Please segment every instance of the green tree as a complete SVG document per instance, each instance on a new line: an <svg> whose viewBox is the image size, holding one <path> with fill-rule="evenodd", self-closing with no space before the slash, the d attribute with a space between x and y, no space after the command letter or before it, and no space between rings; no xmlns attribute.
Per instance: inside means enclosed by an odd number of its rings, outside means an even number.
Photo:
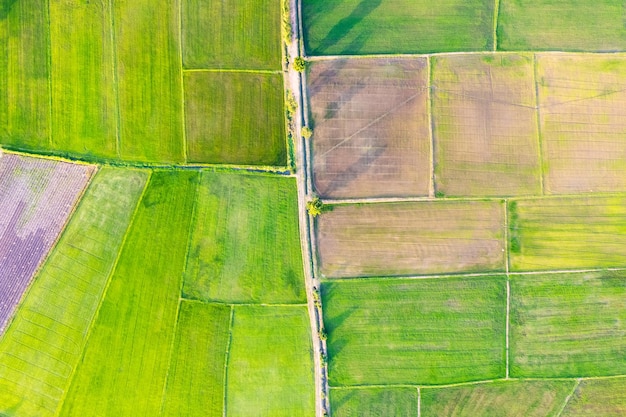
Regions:
<svg viewBox="0 0 626 417"><path fill-rule="evenodd" d="M322 213L323 207L323 202L317 197L316 197L311 200L307 202L306 207L308 212L311 216L316 217Z"/></svg>
<svg viewBox="0 0 626 417"><path fill-rule="evenodd" d="M299 72L303 72L306 69L307 63L305 59L301 57L296 57L294 60L293 64L293 68L297 71Z"/></svg>

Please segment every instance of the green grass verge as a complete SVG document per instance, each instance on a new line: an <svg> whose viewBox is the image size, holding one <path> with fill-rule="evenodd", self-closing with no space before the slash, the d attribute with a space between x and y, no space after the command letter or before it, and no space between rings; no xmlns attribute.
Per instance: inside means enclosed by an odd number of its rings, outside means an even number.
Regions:
<svg viewBox="0 0 626 417"><path fill-rule="evenodd" d="M309 318L306 307L235 307L234 319L228 364L226 409L227 415L252 417L257 416L287 417L315 415L315 396L313 364Z"/></svg>
<svg viewBox="0 0 626 417"><path fill-rule="evenodd" d="M626 415L626 378L615 378L617 379L595 380L587 380L580 383L560 417L587 417L591 416L614 417L621 417Z"/></svg>
<svg viewBox="0 0 626 417"><path fill-rule="evenodd" d="M189 162L219 163L261 165L286 165L287 154L284 116L283 82L282 74L266 74L219 72L186 72L184 76L185 84L185 113L189 158Z"/></svg>
<svg viewBox="0 0 626 417"><path fill-rule="evenodd" d="M506 302L505 279L499 275L484 278L405 279L373 279L353 281L325 282L322 287L325 326L328 334L329 379L332 386L375 384L442 384L503 377L505 372L505 318Z"/></svg>
<svg viewBox="0 0 626 417"><path fill-rule="evenodd" d="M52 49L51 57L52 113L52 136L53 148L78 154L91 154L99 156L113 158L117 156L116 136L117 132L117 108L114 77L113 47L111 32L111 11L107 2L74 2L50 1L50 13Z"/></svg>
<svg viewBox="0 0 626 417"><path fill-rule="evenodd" d="M233 0L182 0L183 54L183 61L185 68L267 69L277 70L281 69L281 0L248 0L244 2Z"/></svg>
<svg viewBox="0 0 626 417"><path fill-rule="evenodd" d="M509 202L508 213L510 260L511 269L515 271L536 270L615 267L626 265L626 197L576 197L572 198L529 199Z"/></svg>
<svg viewBox="0 0 626 417"><path fill-rule="evenodd" d="M87 344L82 361L77 370L61 412L60 416L127 416L134 415L157 416L160 412L174 333L191 215L198 173L188 171L158 171L153 174L125 243Z"/></svg>
<svg viewBox="0 0 626 417"><path fill-rule="evenodd" d="M139 171L102 168L92 181L63 235L35 280L18 311L14 320L0 342L0 414L47 417L54 415L62 397L70 383L71 376L80 359L87 340L86 335L95 315L126 231L148 175Z"/></svg>
<svg viewBox="0 0 626 417"><path fill-rule="evenodd" d="M31 149L47 148L49 144L50 114L50 99L48 78L50 70L49 60L48 0L3 0L0 4L0 143Z"/></svg>
<svg viewBox="0 0 626 417"><path fill-rule="evenodd" d="M225 389L224 370L227 345L230 338L230 327L231 306L215 305L181 301L177 327L177 331L164 400L163 416L181 417L188 416L223 417L223 410Z"/></svg>
<svg viewBox="0 0 626 417"><path fill-rule="evenodd" d="M322 0L303 0L303 13L305 49L309 55L362 54L395 53L418 53L456 51L489 50L493 48L493 23L495 2L478 0L445 0L438 2L435 7L430 0L338 0L334 1Z"/></svg>
<svg viewBox="0 0 626 417"><path fill-rule="evenodd" d="M626 272L594 272L590 273L578 273L523 276L513 276L511 282L511 375L517 377L570 377L614 375L626 373L626 364L623 359L626 348L626 309L623 302L626 297Z"/></svg>
<svg viewBox="0 0 626 417"><path fill-rule="evenodd" d="M617 51L626 49L626 28L624 24L624 4L622 0L596 0L591 2L587 0L501 0L497 33L499 50L559 50L582 51Z"/></svg>
<svg viewBox="0 0 626 417"><path fill-rule="evenodd" d="M366 389L340 389L331 390L330 397L330 403L333 417L350 417L354 416L365 417L394 416L416 416L418 404L418 393L416 388L370 388Z"/></svg>
<svg viewBox="0 0 626 417"><path fill-rule="evenodd" d="M118 61L119 99L121 125L120 132L120 150L122 159L137 161L184 162L184 147L183 132L181 67L178 36L178 1L155 3L151 0L113 1L114 36Z"/></svg>
<svg viewBox="0 0 626 417"><path fill-rule="evenodd" d="M297 193L295 179L290 178L228 173L215 173L206 171L202 173L195 212L195 226L192 234L183 291L185 296L196 299L229 302L299 303L306 302L298 221Z"/></svg>
<svg viewBox="0 0 626 417"><path fill-rule="evenodd" d="M432 389L423 389L421 395L421 416L428 417L448 416L461 417L487 416L492 417L556 417L562 405L574 386L575 381L511 381L450 388Z"/></svg>

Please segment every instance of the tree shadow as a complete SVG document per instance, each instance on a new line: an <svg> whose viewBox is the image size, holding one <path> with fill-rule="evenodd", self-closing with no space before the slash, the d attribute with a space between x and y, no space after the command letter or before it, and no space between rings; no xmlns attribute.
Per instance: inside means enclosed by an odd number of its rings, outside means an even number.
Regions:
<svg viewBox="0 0 626 417"><path fill-rule="evenodd" d="M3 20L7 18L11 9L17 1L18 0L0 0L0 20Z"/></svg>
<svg viewBox="0 0 626 417"><path fill-rule="evenodd" d="M341 19L338 23L334 25L325 37L320 43L317 49L318 51L323 52L336 44L341 40L358 24L380 6L382 0L361 0L359 4L353 9L349 16Z"/></svg>

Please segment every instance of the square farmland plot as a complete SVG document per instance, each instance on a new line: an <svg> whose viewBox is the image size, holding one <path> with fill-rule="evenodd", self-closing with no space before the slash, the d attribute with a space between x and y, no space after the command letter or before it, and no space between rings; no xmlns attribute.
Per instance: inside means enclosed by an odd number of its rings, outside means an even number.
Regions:
<svg viewBox="0 0 626 417"><path fill-rule="evenodd" d="M586 380L581 381L561 414L562 417L585 417L592 416L615 417L623 417L626 413L626 378L611 378L609 379Z"/></svg>
<svg viewBox="0 0 626 417"><path fill-rule="evenodd" d="M286 139L284 115L283 81L281 74L272 74L220 72L199 72L184 72L186 135L189 161L200 163L218 163L252 165L286 165Z"/></svg>
<svg viewBox="0 0 626 417"><path fill-rule="evenodd" d="M567 377L619 375L626 373L626 364L623 359L626 348L626 271L604 271L579 273L535 275L514 275L511 282L511 375L515 377Z"/></svg>
<svg viewBox="0 0 626 417"><path fill-rule="evenodd" d="M504 233L504 208L500 202L437 202L402 203L354 205L337 205L319 217L316 228L321 273L326 277L345 277L433 274L480 271L501 271L505 270Z"/></svg>
<svg viewBox="0 0 626 417"><path fill-rule="evenodd" d="M435 186L438 193L457 196L485 196L530 195L540 193L540 168L536 105L532 57L519 55L494 54L490 55L462 55L433 58L432 71L433 116L435 157Z"/></svg>
<svg viewBox="0 0 626 417"><path fill-rule="evenodd" d="M626 58L622 55L562 55L540 54L538 58L538 85L546 193L563 193L626 191Z"/></svg>
<svg viewBox="0 0 626 417"><path fill-rule="evenodd" d="M328 334L329 380L331 386L342 386L392 384L442 384L503 377L505 372L506 287L503 275L477 278L386 279L348 280L322 284L322 303L324 307L324 324Z"/></svg>
<svg viewBox="0 0 626 417"><path fill-rule="evenodd" d="M423 59L383 58L379 59L361 58L320 61L314 63L308 76L308 91L315 131L312 141L315 188L322 197L343 198L428 195L431 177L430 158L430 142L428 108L428 74L427 61Z"/></svg>

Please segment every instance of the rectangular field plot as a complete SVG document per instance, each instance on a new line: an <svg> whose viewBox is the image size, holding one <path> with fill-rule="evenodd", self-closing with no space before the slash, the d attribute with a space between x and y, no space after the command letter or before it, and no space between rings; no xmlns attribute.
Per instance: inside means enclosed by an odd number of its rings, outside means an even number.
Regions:
<svg viewBox="0 0 626 417"><path fill-rule="evenodd" d="M83 355L59 415L64 417L93 415L112 416L156 416L160 414L173 340L193 204L197 182L197 173L189 171L158 171L153 173L125 241Z"/></svg>
<svg viewBox="0 0 626 417"><path fill-rule="evenodd" d="M411 417L417 417L418 401L418 393L416 388L367 388L347 389L331 389L330 400L333 417L351 417L355 416L364 417L396 416Z"/></svg>
<svg viewBox="0 0 626 417"><path fill-rule="evenodd" d="M435 185L438 194L460 196L494 196L541 194L540 180L541 176L537 127L537 116L532 58L528 56L508 54L462 55L432 58L433 119L435 151Z"/></svg>
<svg viewBox="0 0 626 417"><path fill-rule="evenodd" d="M0 153L0 279L0 334L8 322L23 294L40 264L44 260L66 223L74 207L88 183L94 171L94 167Z"/></svg>
<svg viewBox="0 0 626 417"><path fill-rule="evenodd" d="M329 379L331 386L344 386L374 384L442 384L503 377L505 372L505 338L506 300L505 279L501 276L476 278L386 279L353 280L326 283L322 285L325 328L328 334Z"/></svg>
<svg viewBox="0 0 626 417"><path fill-rule="evenodd" d="M111 29L111 12L108 2L72 2L51 0L50 5L50 17L52 52L51 60L52 110L52 141L54 149L65 152L79 154L89 154L113 158L117 157L117 109L114 74L114 58Z"/></svg>
<svg viewBox="0 0 626 417"><path fill-rule="evenodd" d="M230 324L231 306L213 305L194 302L181 301L175 341L164 399L163 416L182 417L204 416L209 417L220 417L224 415L225 366L227 345L230 338L229 328Z"/></svg>
<svg viewBox="0 0 626 417"><path fill-rule="evenodd" d="M437 2L436 7L430 0L304 0L302 6L305 48L308 55L419 53L457 51L491 50L493 46L494 12L495 2L478 0L445 0Z"/></svg>
<svg viewBox="0 0 626 417"><path fill-rule="evenodd" d="M298 224L296 181L292 178L283 178L260 175L207 172L202 172L195 211L195 220L189 250L183 293L187 297L206 301L211 300L225 302L306 303L301 249Z"/></svg>
<svg viewBox="0 0 626 417"><path fill-rule="evenodd" d="M116 48L120 114L120 151L122 159L137 161L184 162L183 118L182 113L182 87L180 53L179 48L178 1L162 2L155 3L151 0L113 1L113 17L115 24L114 38L116 43Z"/></svg>
<svg viewBox="0 0 626 417"><path fill-rule="evenodd" d="M626 111L626 58L622 55L555 55L543 54L538 56L538 84L546 191L550 193L564 193L614 191L626 191Z"/></svg>
<svg viewBox="0 0 626 417"><path fill-rule="evenodd" d="M0 6L0 143L6 144L21 148L40 149L49 147L50 121L50 92L48 78L50 72L49 63L49 49L48 0L4 0Z"/></svg>
<svg viewBox="0 0 626 417"><path fill-rule="evenodd" d="M430 155L430 135L428 111L428 68L426 58L381 58L377 59L361 58L320 61L313 64L308 77L308 92L314 124L313 154L315 188L321 196L335 198L358 197L411 196L428 195L431 178Z"/></svg>
<svg viewBox="0 0 626 417"><path fill-rule="evenodd" d="M512 381L481 384L471 386L429 389L423 389L421 393L421 417L438 417L443 416L466 417L486 416L493 417L558 417L560 408L571 391L576 381Z"/></svg>
<svg viewBox="0 0 626 417"><path fill-rule="evenodd" d="M519 271L534 270L617 267L626 265L626 197L581 197L571 198L529 199L510 202L508 206L508 232L511 269Z"/></svg>
<svg viewBox="0 0 626 417"><path fill-rule="evenodd" d="M601 380L589 380L581 381L567 405L563 410L562 417L586 417L591 416L614 417L621 417L626 415L626 378L612 378Z"/></svg>
<svg viewBox="0 0 626 417"><path fill-rule="evenodd" d="M147 173L137 171L102 168L92 181L63 235L35 280L6 333L0 342L0 414L48 417L54 416L62 398L70 384L72 373L80 361L90 327L98 308L124 236L147 178Z"/></svg>
<svg viewBox="0 0 626 417"><path fill-rule="evenodd" d="M624 4L622 0L501 0L500 4L497 34L499 50L556 50L585 51L617 51L626 49L626 29L624 25Z"/></svg>
<svg viewBox="0 0 626 417"><path fill-rule="evenodd" d="M431 274L476 271L504 271L505 260L503 230L504 218L502 203L494 202L418 202L405 203L333 206L331 211L323 213L318 219L316 230L321 273L327 277L373 276Z"/></svg>
<svg viewBox="0 0 626 417"><path fill-rule="evenodd" d="M248 0L244 2L232 0L182 0L182 19L183 63L185 68L268 69L281 69L281 1L273 0Z"/></svg>
<svg viewBox="0 0 626 417"><path fill-rule="evenodd" d="M626 348L626 272L602 272L513 276L511 284L511 375L517 377L569 377L614 375L626 373L626 364L623 359Z"/></svg>
<svg viewBox="0 0 626 417"><path fill-rule="evenodd" d="M286 138L284 117L283 80L281 74L261 74L221 72L186 72L184 76L185 84L185 112L189 162L239 164L248 165L286 165Z"/></svg>
<svg viewBox="0 0 626 417"><path fill-rule="evenodd" d="M309 318L306 307L235 307L234 317L227 370L226 399L226 416L267 416L286 417L315 415L315 396L313 364Z"/></svg>

